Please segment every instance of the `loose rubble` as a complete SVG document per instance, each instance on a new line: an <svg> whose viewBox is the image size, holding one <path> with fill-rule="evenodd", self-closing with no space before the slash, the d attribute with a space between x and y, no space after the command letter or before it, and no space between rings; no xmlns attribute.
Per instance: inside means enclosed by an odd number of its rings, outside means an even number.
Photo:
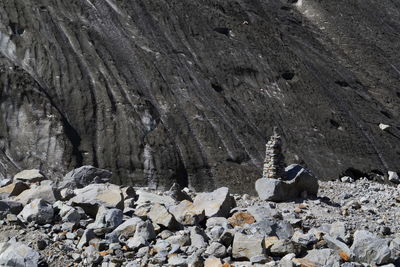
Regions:
<svg viewBox="0 0 400 267"><path fill-rule="evenodd" d="M197 193L175 185L168 191L164 192L146 188L138 188L109 184L109 172L89 166L70 172L67 176L69 182L56 183L46 179L14 179L0 188L4 193L0 202L0 266L99 266L103 267L128 266L268 266L284 267L289 266L400 266L400 192L397 187L363 179L349 181L345 179L327 182L319 182L303 167L296 165L285 168L285 180L303 176L306 181L288 200L276 202L253 196L232 194L228 188L219 188L212 192Z"/></svg>

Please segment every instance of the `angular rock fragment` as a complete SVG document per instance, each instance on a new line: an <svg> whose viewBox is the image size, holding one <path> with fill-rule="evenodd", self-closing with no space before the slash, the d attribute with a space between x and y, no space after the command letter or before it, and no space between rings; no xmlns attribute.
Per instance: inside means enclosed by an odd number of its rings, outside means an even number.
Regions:
<svg viewBox="0 0 400 267"><path fill-rule="evenodd" d="M171 187L168 192L167 192L169 196L171 196L174 200L179 201L187 200L188 201L192 202L192 200L190 196L184 191L182 189L179 184L175 183L171 186Z"/></svg>
<svg viewBox="0 0 400 267"><path fill-rule="evenodd" d="M34 267L38 266L39 261L40 257L39 253L26 245L22 243L9 241L10 242L0 243L0 266L25 266Z"/></svg>
<svg viewBox="0 0 400 267"><path fill-rule="evenodd" d="M177 229L181 228L181 226L176 220L174 216L170 213L168 211L165 206L162 205L158 203L154 203L156 204L153 204L148 214L147 213L148 218L150 218L152 222L160 225L165 227L169 229Z"/></svg>
<svg viewBox="0 0 400 267"><path fill-rule="evenodd" d="M194 247L199 249L208 247L207 246L207 244L208 238L202 229L198 227L191 227L190 230L190 235L191 245Z"/></svg>
<svg viewBox="0 0 400 267"><path fill-rule="evenodd" d="M137 190L136 194L138 195L138 200L136 201L136 205L138 205L138 206L149 202L152 203L158 203L163 204L167 207L171 206L176 204L176 202L172 197L168 196L158 195L153 193L147 192L143 190Z"/></svg>
<svg viewBox="0 0 400 267"><path fill-rule="evenodd" d="M63 204L62 204L60 208L59 215L61 218L62 222L66 222L78 224L80 219L81 219L81 215L76 208Z"/></svg>
<svg viewBox="0 0 400 267"><path fill-rule="evenodd" d="M184 225L190 226L197 225L202 221L203 221L205 217L205 213L203 209L199 209L194 206L193 203L187 200L183 200L177 205L172 206L169 208L169 212L172 213L178 222Z"/></svg>
<svg viewBox="0 0 400 267"><path fill-rule="evenodd" d="M60 197L57 191L50 185L42 185L38 186L33 186L29 189L24 191L15 198L15 200L24 204L24 205L28 203L34 199L42 199L52 204L57 201Z"/></svg>
<svg viewBox="0 0 400 267"><path fill-rule="evenodd" d="M138 223L143 222L139 217L134 217L127 220L121 224L110 233L106 235L106 239L115 242L117 242L119 238L121 235L127 238L132 237L133 237L137 227Z"/></svg>
<svg viewBox="0 0 400 267"><path fill-rule="evenodd" d="M352 245L350 249L354 254L355 260L371 264L377 264L379 265L391 262L391 251L389 247L390 240L388 239L380 238L374 234L364 230L357 230L354 234L354 240Z"/></svg>
<svg viewBox="0 0 400 267"><path fill-rule="evenodd" d="M307 255L303 258L297 259L293 259L293 262L300 264L304 264L299 266L323 266L339 267L340 265L340 257L334 250L326 248L328 249L315 249L308 251L307 250Z"/></svg>
<svg viewBox="0 0 400 267"><path fill-rule="evenodd" d="M245 226L245 232L249 234L257 234L265 236L278 236L280 240L281 239L287 239L291 238L294 232L294 230L290 223L289 223L285 221L278 221L266 219L263 220L250 225Z"/></svg>
<svg viewBox="0 0 400 267"><path fill-rule="evenodd" d="M250 260L251 257L263 255L265 254L264 245L264 239L262 236L254 235L245 235L241 233L236 233L234 236L232 248L232 255L234 259L241 260Z"/></svg>
<svg viewBox="0 0 400 267"><path fill-rule="evenodd" d="M30 169L32 170L24 170L18 173L14 176L14 181L19 180L25 182L33 183L42 181L46 179L42 173L41 174L40 170L34 169Z"/></svg>
<svg viewBox="0 0 400 267"><path fill-rule="evenodd" d="M277 256L282 257L288 254L292 253L296 255L299 255L302 250L302 249L301 245L295 243L290 240L286 239L280 239L282 240L277 240L269 249L270 254L273 256Z"/></svg>
<svg viewBox="0 0 400 267"><path fill-rule="evenodd" d="M293 235L291 239L294 242L304 246L308 246L317 243L318 239L317 238L314 234L310 232L306 234L296 231Z"/></svg>
<svg viewBox="0 0 400 267"><path fill-rule="evenodd" d="M216 242L212 242L207 248L205 252L206 255L209 256L215 257L217 258L221 258L225 257L226 253L226 248L223 244Z"/></svg>
<svg viewBox="0 0 400 267"><path fill-rule="evenodd" d="M18 214L18 218L23 221L26 222L34 222L38 224L44 224L51 223L53 219L54 211L52 205L45 201L41 199L35 199L25 206L22 211Z"/></svg>
<svg viewBox="0 0 400 267"><path fill-rule="evenodd" d="M248 207L247 210L255 219L256 221L260 221L266 218L275 218L280 219L282 218L282 214L275 208L274 208L267 204L263 205L257 205Z"/></svg>
<svg viewBox="0 0 400 267"><path fill-rule="evenodd" d="M93 229L86 229L83 233L77 245L78 250L79 249L81 249L85 246L88 245L89 241L94 238L95 238L95 234Z"/></svg>
<svg viewBox="0 0 400 267"><path fill-rule="evenodd" d="M139 222L136 226L136 230L134 236L128 240L127 245L129 248L134 249L140 248L141 246L148 245L148 242L156 238L156 236L153 225L150 222L146 221L144 222Z"/></svg>
<svg viewBox="0 0 400 267"><path fill-rule="evenodd" d="M114 208L108 209L104 206L100 206L97 212L96 218L94 223L88 225L87 228L96 229L105 229L111 231L113 230L122 223L123 219L123 213L120 209L116 209Z"/></svg>
<svg viewBox="0 0 400 267"><path fill-rule="evenodd" d="M222 187L210 193L201 193L196 196L193 203L196 209L202 210L203 208L205 211L205 217L228 217L231 209L235 207L236 205L234 198L229 194L229 189L225 187Z"/></svg>
<svg viewBox="0 0 400 267"><path fill-rule="evenodd" d="M92 216L95 216L97 211L95 208L102 205L109 208L116 208L123 209L123 196L119 186L111 184L91 184L81 189L73 190L76 196L69 200L74 205L81 206L86 212Z"/></svg>
<svg viewBox="0 0 400 267"><path fill-rule="evenodd" d="M325 234L324 239L327 243L328 247L336 251L342 260L346 261L350 261L352 260L354 256L352 252L348 246L344 243L328 235L326 235Z"/></svg>
<svg viewBox="0 0 400 267"><path fill-rule="evenodd" d="M59 188L70 188L72 189L84 187L90 184L101 183L105 183L110 182L112 174L109 170L101 169L88 165L84 166L80 167L71 171L65 175L63 179L59 185Z"/></svg>

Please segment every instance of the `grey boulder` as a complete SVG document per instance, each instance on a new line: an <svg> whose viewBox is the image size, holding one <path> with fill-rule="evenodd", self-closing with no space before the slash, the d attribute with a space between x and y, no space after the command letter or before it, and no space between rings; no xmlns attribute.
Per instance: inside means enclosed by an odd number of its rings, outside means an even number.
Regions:
<svg viewBox="0 0 400 267"><path fill-rule="evenodd" d="M24 204L24 205L28 203L34 199L42 199L50 203L53 203L57 201L60 197L57 190L50 185L42 185L38 186L33 186L29 189L24 191L18 195L15 199L15 200Z"/></svg>
<svg viewBox="0 0 400 267"><path fill-rule="evenodd" d="M291 238L294 233L294 230L291 224L285 221L277 221L269 219L264 219L264 220L257 222L253 224L249 225L245 228L245 232L249 234L257 234L265 236L276 236L280 238L278 239L287 239Z"/></svg>
<svg viewBox="0 0 400 267"><path fill-rule="evenodd" d="M18 214L18 218L22 221L27 222L34 222L38 224L44 224L51 223L53 219L54 211L52 205L45 201L41 199L35 199L25 206L22 211Z"/></svg>
<svg viewBox="0 0 400 267"><path fill-rule="evenodd" d="M110 182L112 174L113 173L107 170L94 167L89 165L84 166L80 167L71 171L65 175L62 181L59 186L61 188L79 188L84 187L90 184L97 183L103 183Z"/></svg>
<svg viewBox="0 0 400 267"><path fill-rule="evenodd" d="M83 188L74 190L75 196L69 200L73 205L80 206L84 209L86 213L92 216L95 216L97 212L96 208L102 205L109 208L116 208L123 209L124 201L123 194L119 186L111 184L91 184Z"/></svg>
<svg viewBox="0 0 400 267"><path fill-rule="evenodd" d="M308 251L306 256L303 258L305 259L314 264L316 264L313 266L322 266L339 267L340 265L340 258L336 251L335 251L331 249L328 248L324 249L315 249ZM309 266L311 265L307 265L305 266Z"/></svg>
<svg viewBox="0 0 400 267"><path fill-rule="evenodd" d="M212 192L206 193L202 193L198 194L194 200L193 204L196 210L204 210L206 218L213 217L228 217L231 209L237 206L234 199L229 193L229 189L226 187L221 187Z"/></svg>
<svg viewBox="0 0 400 267"><path fill-rule="evenodd" d="M139 222L136 226L136 230L134 236L127 241L127 246L132 249L136 249L149 244L149 241L153 240L157 237L156 236L153 225L148 221L143 221L145 222Z"/></svg>
<svg viewBox="0 0 400 267"><path fill-rule="evenodd" d="M108 209L104 206L100 206L97 213L96 218L94 223L90 224L89 224L87 228L97 229L101 229L105 228L111 231L113 230L121 224L123 220L123 214L122 210L114 208Z"/></svg>
<svg viewBox="0 0 400 267"><path fill-rule="evenodd" d="M354 253L355 260L365 263L372 264L384 264L392 262L391 255L391 250L389 247L390 239L381 238L372 233L365 230L357 230L354 234L354 240L350 250Z"/></svg>
<svg viewBox="0 0 400 267"><path fill-rule="evenodd" d="M60 208L59 215L61 218L61 220L62 222L73 223L77 224L81 218L81 215L77 209L73 207L63 204L62 204ZM53 206L54 208L54 205Z"/></svg>
<svg viewBox="0 0 400 267"><path fill-rule="evenodd" d="M138 223L143 222L139 217L132 217L134 218L130 218L121 224L110 233L106 235L106 239L112 241L117 242L119 237L122 235L128 238L133 236L135 233Z"/></svg>
<svg viewBox="0 0 400 267"><path fill-rule="evenodd" d="M34 267L38 266L39 259L40 257L39 253L26 245L22 243L15 242L9 241L10 242L0 243L0 266L26 267Z"/></svg>
<svg viewBox="0 0 400 267"><path fill-rule="evenodd" d="M151 206L150 210L147 215L147 216L152 222L165 227L168 229L180 229L181 225L177 222L174 216L169 212L168 211L165 206L159 203L156 203Z"/></svg>
<svg viewBox="0 0 400 267"><path fill-rule="evenodd" d="M172 206L169 208L169 212L174 215L174 216L178 222L184 225L198 225L198 224L205 219L204 209L196 209L196 208L193 204L193 203L187 200L183 200L177 205Z"/></svg>
<svg viewBox="0 0 400 267"><path fill-rule="evenodd" d="M264 239L262 236L254 235L245 235L241 233L236 233L234 236L232 248L232 255L234 259L241 260L250 260L250 258L257 256L263 255L265 254L265 250L263 246Z"/></svg>
<svg viewBox="0 0 400 267"><path fill-rule="evenodd" d="M255 184L255 188L261 200L263 200L279 202L297 198L300 197L303 192L307 192L308 195L317 195L319 187L318 180L311 172L301 166L296 164L293 164L285 168L286 174L286 180L281 179L263 178L257 180Z"/></svg>

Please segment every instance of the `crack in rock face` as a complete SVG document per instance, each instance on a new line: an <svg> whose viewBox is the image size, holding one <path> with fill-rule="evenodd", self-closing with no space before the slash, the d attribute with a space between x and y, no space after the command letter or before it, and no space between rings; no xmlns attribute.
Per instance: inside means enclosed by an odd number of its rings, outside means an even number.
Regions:
<svg viewBox="0 0 400 267"><path fill-rule="evenodd" d="M284 143L283 152L288 161L306 166L322 179L338 178L340 174L351 168L363 173L395 171L400 170L400 129L398 124L400 109L399 49L396 37L400 29L400 14L395 2L366 0L356 4L344 0L334 1L301 0L236 2L227 0L217 1L114 1L17 0L0 2L0 177L10 177L24 169L40 169L45 176L59 178L68 170L87 164L113 171L113 183L165 189L176 183L201 191L227 186L234 192L255 193L252 185L260 177L264 158L264 145L277 124ZM381 131L379 124L390 125L390 129Z"/></svg>

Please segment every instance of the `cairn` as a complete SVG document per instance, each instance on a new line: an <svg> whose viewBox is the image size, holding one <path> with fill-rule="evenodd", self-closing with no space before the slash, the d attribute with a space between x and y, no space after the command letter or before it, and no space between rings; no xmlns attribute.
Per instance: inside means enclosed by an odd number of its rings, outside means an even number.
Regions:
<svg viewBox="0 0 400 267"><path fill-rule="evenodd" d="M270 138L270 139L266 145L266 154L264 162L263 174L263 178L285 179L285 160L282 151L282 143L281 136L277 132L277 127L274 127L274 134Z"/></svg>

